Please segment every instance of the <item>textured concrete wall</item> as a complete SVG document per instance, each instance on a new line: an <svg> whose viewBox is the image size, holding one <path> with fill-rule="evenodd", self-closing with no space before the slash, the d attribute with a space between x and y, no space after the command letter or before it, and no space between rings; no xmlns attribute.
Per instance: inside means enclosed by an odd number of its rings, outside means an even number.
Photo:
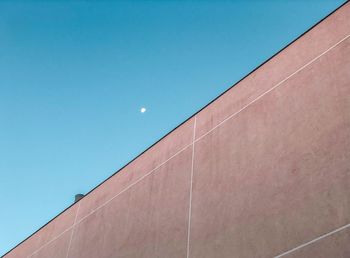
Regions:
<svg viewBox="0 0 350 258"><path fill-rule="evenodd" d="M350 35L350 3L333 14L174 131L76 204L71 207L9 253L5 257L59 258L166 257L189 257L193 258L220 257L350 257Z"/></svg>

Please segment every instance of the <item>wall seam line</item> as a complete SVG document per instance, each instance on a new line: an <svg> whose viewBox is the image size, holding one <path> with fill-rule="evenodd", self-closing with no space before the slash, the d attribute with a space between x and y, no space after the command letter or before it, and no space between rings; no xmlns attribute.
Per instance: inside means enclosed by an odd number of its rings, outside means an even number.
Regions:
<svg viewBox="0 0 350 258"><path fill-rule="evenodd" d="M75 222L77 217L80 205L80 203L78 203L78 206L77 211L75 215L75 219L74 220L73 225L70 226L62 232L56 236L46 243L41 246L36 250L28 256L26 257L28 258L32 257L34 255L44 248L45 247L62 236L64 234L75 226Z"/></svg>
<svg viewBox="0 0 350 258"><path fill-rule="evenodd" d="M69 257L69 253L71 245L71 244L73 237L75 229L77 219L81 203L80 201L78 204L78 206L75 217L73 226L72 227L72 231L71 233L69 242L67 250L66 257L67 258Z"/></svg>
<svg viewBox="0 0 350 258"><path fill-rule="evenodd" d="M29 258L31 257L38 252L43 248L49 244L56 240L68 231L74 227L74 226L79 224L84 220L95 212L102 208L115 198L127 190L141 181L146 177L154 172L170 160L185 150L190 146L193 144L191 143L190 143L180 150L173 155L165 161L163 162L146 174L138 179L134 182L125 188L120 192L92 211L77 221L76 221L75 225L70 226L62 232L40 247L28 256L26 257Z"/></svg>
<svg viewBox="0 0 350 258"><path fill-rule="evenodd" d="M165 161L149 172L141 177L131 184L125 188L117 194L108 200L104 203L99 206L83 217L77 221L77 224L81 223L81 222L94 213L105 206L110 202L123 193L135 185L140 182L145 178L153 173L157 170L162 166L182 152L192 145L192 143L190 143L169 158Z"/></svg>
<svg viewBox="0 0 350 258"><path fill-rule="evenodd" d="M275 258L279 258L291 253L298 250L303 248L316 242L341 231L350 227L350 223L348 224L343 226L332 231L322 235L312 240L298 246L274 257Z"/></svg>
<svg viewBox="0 0 350 258"><path fill-rule="evenodd" d="M187 253L186 257L189 258L190 244L190 232L191 226L192 200L193 183L194 165L195 144L196 126L196 115L194 118L193 134L192 147L192 152L191 169L190 184L189 203L188 221L187 238Z"/></svg>
<svg viewBox="0 0 350 258"><path fill-rule="evenodd" d="M301 67L281 81L271 88L263 93L247 104L237 111L230 115L204 134L202 135L197 139L194 141L196 142L200 140L213 131L232 118L260 99L267 94L280 86L289 79L304 69L324 55L336 47L344 41L350 37L350 33L348 35L326 50Z"/></svg>

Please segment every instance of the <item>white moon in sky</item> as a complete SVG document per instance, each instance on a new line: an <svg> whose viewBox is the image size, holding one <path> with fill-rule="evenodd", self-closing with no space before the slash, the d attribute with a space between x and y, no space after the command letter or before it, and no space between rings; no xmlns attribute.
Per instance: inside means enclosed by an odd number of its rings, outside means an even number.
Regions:
<svg viewBox="0 0 350 258"><path fill-rule="evenodd" d="M143 106L140 110L141 113L145 113L146 112L146 108L144 107Z"/></svg>

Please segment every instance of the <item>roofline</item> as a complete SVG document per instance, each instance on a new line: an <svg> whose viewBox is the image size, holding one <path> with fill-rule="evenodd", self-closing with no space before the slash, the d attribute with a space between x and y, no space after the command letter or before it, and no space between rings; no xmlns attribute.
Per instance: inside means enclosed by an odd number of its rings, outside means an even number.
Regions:
<svg viewBox="0 0 350 258"><path fill-rule="evenodd" d="M350 0L347 0L334 10L332 11L323 18L313 25L308 29L281 49L251 71L223 92L213 99L207 104L193 114L166 134L127 163L107 178L93 188L88 192L77 202L73 203L42 226L22 241L12 248L1 257L4 257L15 249L46 226L66 211L78 203L100 186L110 179L142 155L173 132L174 131L194 117L203 110L222 96L238 84L257 70L272 59L306 34L318 25L340 9L347 4Z"/></svg>

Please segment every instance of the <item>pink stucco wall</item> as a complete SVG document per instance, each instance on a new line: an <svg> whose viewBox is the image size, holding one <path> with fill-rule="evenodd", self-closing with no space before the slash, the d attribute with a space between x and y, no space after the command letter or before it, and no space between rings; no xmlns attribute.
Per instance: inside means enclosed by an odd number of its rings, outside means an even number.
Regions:
<svg viewBox="0 0 350 258"><path fill-rule="evenodd" d="M57 258L170 257L213 258L249 257L350 257L350 6L349 2L330 16L168 135L120 171L10 252L5 257Z"/></svg>

